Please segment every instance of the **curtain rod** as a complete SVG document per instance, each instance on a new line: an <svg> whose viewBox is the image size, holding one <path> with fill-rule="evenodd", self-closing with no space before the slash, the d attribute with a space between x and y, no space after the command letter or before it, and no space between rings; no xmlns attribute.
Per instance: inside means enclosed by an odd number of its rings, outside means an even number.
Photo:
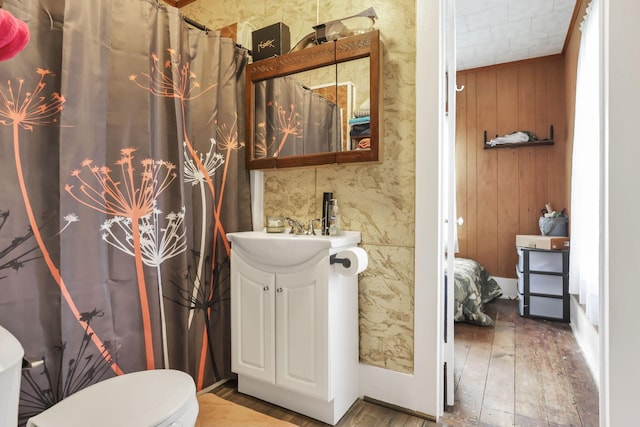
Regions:
<svg viewBox="0 0 640 427"><path fill-rule="evenodd" d="M192 26L197 28L205 32L207 32L211 30L204 25L203 25L191 19L184 15L182 15L182 19L187 23Z"/></svg>
<svg viewBox="0 0 640 427"><path fill-rule="evenodd" d="M206 33L207 33L212 30L210 29L204 25L199 23L184 15L182 15L182 19L188 24ZM251 51L248 49L242 46L241 44L235 43L235 46L243 49L247 50L248 54L251 55Z"/></svg>

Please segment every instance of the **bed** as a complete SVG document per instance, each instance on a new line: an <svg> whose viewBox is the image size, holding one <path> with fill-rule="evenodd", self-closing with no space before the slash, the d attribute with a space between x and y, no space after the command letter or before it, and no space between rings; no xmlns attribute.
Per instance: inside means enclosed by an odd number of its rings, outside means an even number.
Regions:
<svg viewBox="0 0 640 427"><path fill-rule="evenodd" d="M465 322L485 326L492 326L494 323L493 319L484 312L484 304L502 295L502 290L496 281L490 277L485 268L478 262L470 259L460 258L455 258L455 289L455 307L454 322Z"/></svg>

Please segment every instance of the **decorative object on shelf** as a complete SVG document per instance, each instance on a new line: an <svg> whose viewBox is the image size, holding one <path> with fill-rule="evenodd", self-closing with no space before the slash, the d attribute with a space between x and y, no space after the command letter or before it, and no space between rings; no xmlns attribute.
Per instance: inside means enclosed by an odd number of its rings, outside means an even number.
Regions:
<svg viewBox="0 0 640 427"><path fill-rule="evenodd" d="M373 31L375 22L378 18L373 8L371 7L360 13L349 17L319 24L313 27L314 31L306 35L295 44L289 52L295 52L315 45L324 43L342 38L367 32Z"/></svg>
<svg viewBox="0 0 640 427"><path fill-rule="evenodd" d="M563 209L559 212L552 209L550 203L547 203L541 211L542 215L539 219L539 228L543 236L561 236L565 237L568 236L568 218L566 215L566 209Z"/></svg>
<svg viewBox="0 0 640 427"><path fill-rule="evenodd" d="M288 53L290 49L290 31L288 26L281 22L279 22L259 29L252 32L252 57L254 61L258 61L264 59Z"/></svg>
<svg viewBox="0 0 640 427"><path fill-rule="evenodd" d="M531 146L554 145L554 129L553 125L550 125L549 134L549 139L540 139L533 133L529 131L518 131L501 137L496 135L495 139L487 140L487 130L484 131L484 143L483 145L484 149L501 148L513 148L525 146Z"/></svg>
<svg viewBox="0 0 640 427"><path fill-rule="evenodd" d="M266 231L269 233L281 233L285 231L285 220L283 216L279 215L268 215L266 218L267 222Z"/></svg>
<svg viewBox="0 0 640 427"><path fill-rule="evenodd" d="M314 26L315 35L315 39L318 44L323 43L345 37L372 31L374 28L375 20L379 18L372 7L369 8L357 14L348 17L330 21Z"/></svg>

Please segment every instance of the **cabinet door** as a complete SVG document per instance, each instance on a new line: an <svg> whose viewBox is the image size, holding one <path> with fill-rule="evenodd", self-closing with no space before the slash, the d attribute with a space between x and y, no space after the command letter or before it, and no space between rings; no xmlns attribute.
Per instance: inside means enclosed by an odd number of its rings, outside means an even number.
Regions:
<svg viewBox="0 0 640 427"><path fill-rule="evenodd" d="M275 324L274 314L275 275L261 271L253 267L231 250L231 287L232 371L275 384L274 338Z"/></svg>
<svg viewBox="0 0 640 427"><path fill-rule="evenodd" d="M328 281L329 261L327 256L310 268L297 273L276 275L276 384L289 389L327 401L331 400L329 378L328 302Z"/></svg>

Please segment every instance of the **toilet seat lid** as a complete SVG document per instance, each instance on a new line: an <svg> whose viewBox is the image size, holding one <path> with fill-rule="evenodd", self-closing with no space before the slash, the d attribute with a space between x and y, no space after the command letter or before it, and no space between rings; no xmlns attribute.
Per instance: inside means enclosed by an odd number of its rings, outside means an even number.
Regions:
<svg viewBox="0 0 640 427"><path fill-rule="evenodd" d="M177 370L161 369L159 370L141 371L111 378L88 387L68 397L42 413L30 419L27 425L41 427L55 426L76 427L151 426L160 425L166 420L190 409L193 405L197 405L196 392L194 381L188 374Z"/></svg>

